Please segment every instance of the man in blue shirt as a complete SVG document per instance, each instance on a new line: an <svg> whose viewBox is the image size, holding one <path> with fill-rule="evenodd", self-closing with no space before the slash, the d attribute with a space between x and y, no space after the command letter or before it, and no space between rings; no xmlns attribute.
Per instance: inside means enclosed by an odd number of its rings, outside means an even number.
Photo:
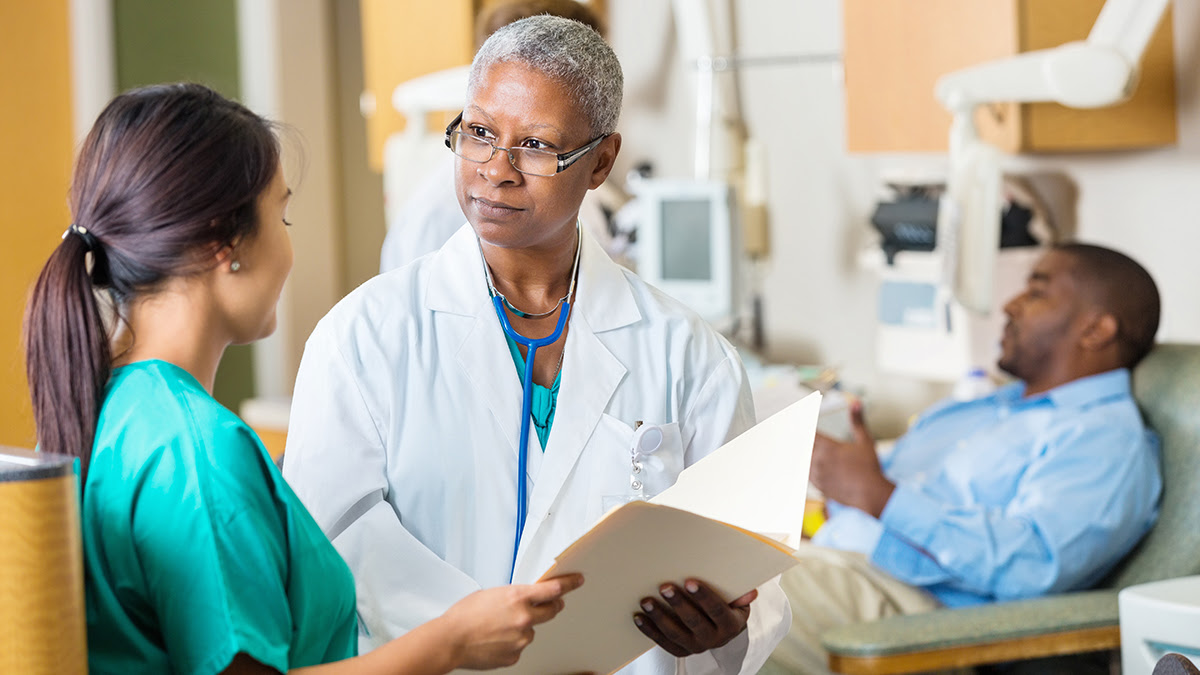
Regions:
<svg viewBox="0 0 1200 675"><path fill-rule="evenodd" d="M925 411L882 461L857 407L852 410L853 437L843 442L817 434L809 479L826 495L829 519L804 551L806 561L783 577L794 615L791 633L772 658L806 673L828 672L818 635L838 623L1061 592L1093 585L1131 549L1156 521L1161 482L1157 436L1145 427L1130 391L1130 370L1151 350L1159 319L1159 295L1150 274L1127 256L1102 247L1071 243L1052 248L1034 267L1024 291L1008 302L998 367L1019 380L974 401L944 401Z"/></svg>

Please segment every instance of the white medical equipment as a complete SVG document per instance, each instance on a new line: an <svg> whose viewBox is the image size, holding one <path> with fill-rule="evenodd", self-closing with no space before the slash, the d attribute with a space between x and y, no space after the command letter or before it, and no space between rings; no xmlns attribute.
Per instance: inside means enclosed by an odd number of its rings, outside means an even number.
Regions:
<svg viewBox="0 0 1200 675"><path fill-rule="evenodd" d="M885 264L883 251L873 249L860 255L861 266L876 268L880 278L876 346L876 359L881 371L935 381L954 382L974 367L993 370L999 354L999 340L1006 317L1002 311L992 311L985 315L968 311L952 297L942 282L943 261L939 252L902 251L896 254L894 265ZM1046 251L1042 246L1002 248L997 253L989 296L1003 300L1015 295L1023 286L1035 262Z"/></svg>
<svg viewBox="0 0 1200 675"><path fill-rule="evenodd" d="M1159 659L1167 653L1178 653L1200 665L1200 576L1190 576L1130 586L1120 591L1118 597L1122 669L1123 675L1150 675Z"/></svg>
<svg viewBox="0 0 1200 675"><path fill-rule="evenodd" d="M690 307L711 324L719 327L729 322L736 313L739 286L736 271L741 249L738 229L732 220L734 211L731 190L727 184L716 181L642 179L629 184L642 211L637 231L637 272L644 280Z"/></svg>
<svg viewBox="0 0 1200 675"><path fill-rule="evenodd" d="M997 251L1001 181L998 150L980 140L974 119L977 107L992 102L1056 102L1070 107L1091 108L1116 104L1131 95L1136 86L1139 61L1170 0L1107 0L1087 39L973 66L943 76L934 88L938 100L953 114L949 152L949 177L938 218L938 244L945 266L944 280L964 307L985 314L992 306L992 279Z"/></svg>
<svg viewBox="0 0 1200 675"><path fill-rule="evenodd" d="M571 300L575 291L582 248L582 236L581 225L577 220L577 248L567 294L560 299L555 309L562 308L554 330L548 337L537 339L528 338L512 328L507 316L506 309L521 317L535 317L549 316L554 310L537 314L522 311L512 306L504 295L496 289L480 244L480 255L490 296L497 316L505 334L516 343L527 347L522 389L522 413L518 443L518 460L516 476L517 492L517 517L509 582L514 572L521 539L527 517L528 501L526 476L533 390L533 371L537 349L552 344L560 338L567 323L571 309Z"/></svg>
<svg viewBox="0 0 1200 675"><path fill-rule="evenodd" d="M401 83L393 91L392 104L407 120L404 130L387 138L383 151L383 180L386 222L389 228L398 221L399 209L409 197L411 190L421 182L446 154L442 132L428 129L426 122L427 115L432 112L461 110L465 101L469 70L469 66L461 66L436 72Z"/></svg>

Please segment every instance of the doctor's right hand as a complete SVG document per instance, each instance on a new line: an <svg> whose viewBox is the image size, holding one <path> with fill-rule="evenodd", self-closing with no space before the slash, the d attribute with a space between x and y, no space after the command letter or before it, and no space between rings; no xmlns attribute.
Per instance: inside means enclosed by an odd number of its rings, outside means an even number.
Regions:
<svg viewBox="0 0 1200 675"><path fill-rule="evenodd" d="M562 596L582 585L583 577L579 573L554 578L533 584L504 586L475 592L452 606L438 619L448 626L457 668L486 669L513 665L517 662L521 652L534 639L534 626L549 621L565 607Z"/></svg>

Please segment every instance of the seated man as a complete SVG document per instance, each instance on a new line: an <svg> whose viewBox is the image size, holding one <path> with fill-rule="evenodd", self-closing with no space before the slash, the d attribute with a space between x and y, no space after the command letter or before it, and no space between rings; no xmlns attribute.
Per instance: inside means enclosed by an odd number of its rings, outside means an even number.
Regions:
<svg viewBox="0 0 1200 675"><path fill-rule="evenodd" d="M794 608L791 632L771 659L805 673L828 672L819 634L841 623L1067 591L1093 585L1130 550L1155 522L1161 486L1158 438L1146 428L1131 394L1130 371L1151 349L1159 321L1160 297L1150 274L1127 256L1095 245L1069 244L1052 248L1034 267L1024 291L1007 303L999 367L1019 380L975 401L943 401L922 414L881 463L859 407L852 410L853 437L844 443L818 434L813 453L810 479L826 495L829 519L803 551L805 561L784 575L783 586Z"/></svg>

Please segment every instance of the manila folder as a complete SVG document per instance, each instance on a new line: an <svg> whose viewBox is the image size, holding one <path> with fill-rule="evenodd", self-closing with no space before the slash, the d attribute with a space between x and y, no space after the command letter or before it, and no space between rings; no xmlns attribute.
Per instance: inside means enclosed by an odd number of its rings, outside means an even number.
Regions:
<svg viewBox="0 0 1200 675"><path fill-rule="evenodd" d="M655 645L635 627L632 618L642 597L657 597L659 585L669 579L681 584L686 577L703 579L730 602L797 564L792 549L758 534L676 508L635 500L611 511L586 534L560 554L543 579L574 572L585 573L585 584L565 597L565 609L551 621L536 627L534 641L524 650L517 665L498 672L540 674L591 672L602 675L618 670Z"/></svg>

